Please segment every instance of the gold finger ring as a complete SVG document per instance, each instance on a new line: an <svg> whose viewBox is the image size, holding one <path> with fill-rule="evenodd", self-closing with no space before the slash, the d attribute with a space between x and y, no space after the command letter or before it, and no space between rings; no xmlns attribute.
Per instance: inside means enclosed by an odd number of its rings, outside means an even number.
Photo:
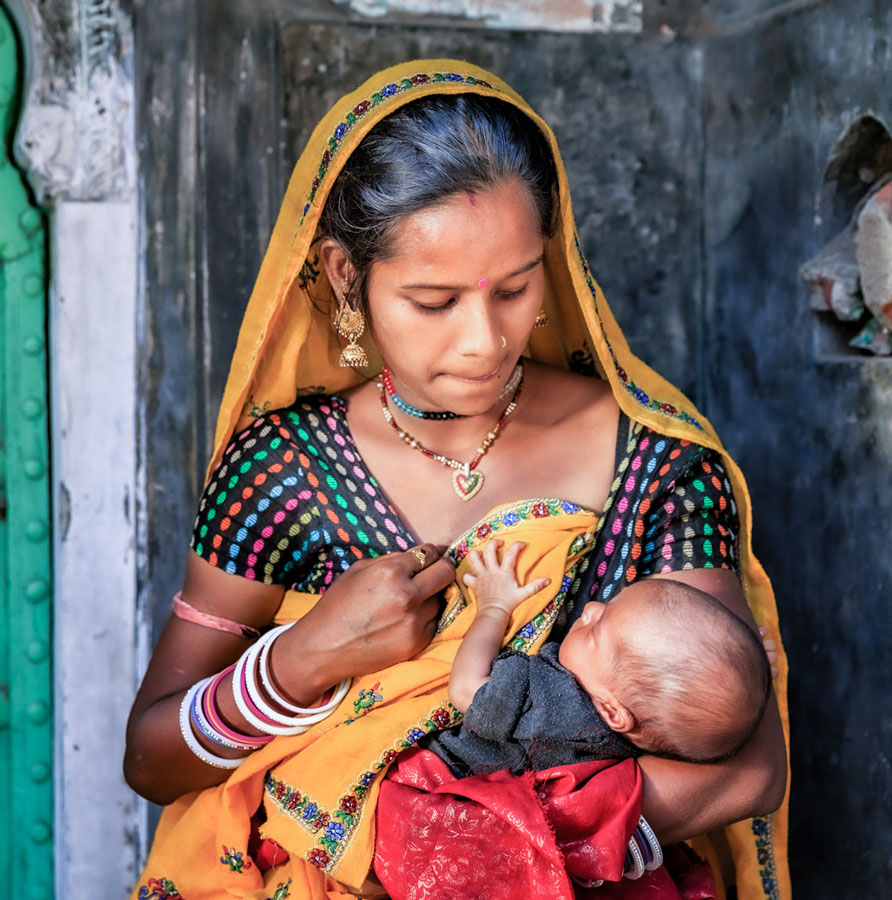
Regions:
<svg viewBox="0 0 892 900"><path fill-rule="evenodd" d="M420 548L412 548L409 552L416 557L419 562L422 569L423 569L426 563L426 554L424 550Z"/></svg>

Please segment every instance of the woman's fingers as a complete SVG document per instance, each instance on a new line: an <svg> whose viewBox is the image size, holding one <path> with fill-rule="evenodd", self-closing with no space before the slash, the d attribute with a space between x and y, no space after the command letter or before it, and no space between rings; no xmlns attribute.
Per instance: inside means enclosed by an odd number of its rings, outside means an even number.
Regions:
<svg viewBox="0 0 892 900"><path fill-rule="evenodd" d="M455 578L455 568L449 558L444 556L429 564L411 579L410 586L413 596L417 599L425 599L434 595L445 589Z"/></svg>
<svg viewBox="0 0 892 900"><path fill-rule="evenodd" d="M425 569L426 567L439 558L440 554L438 548L434 545L430 543L423 543L415 547L409 549L402 554L397 555L406 560L409 575L411 576Z"/></svg>
<svg viewBox="0 0 892 900"><path fill-rule="evenodd" d="M779 656L777 650L777 644L772 639L767 638L768 630L765 626L759 626L759 633L762 639L765 652L768 659L772 677L777 678L779 671L777 664Z"/></svg>

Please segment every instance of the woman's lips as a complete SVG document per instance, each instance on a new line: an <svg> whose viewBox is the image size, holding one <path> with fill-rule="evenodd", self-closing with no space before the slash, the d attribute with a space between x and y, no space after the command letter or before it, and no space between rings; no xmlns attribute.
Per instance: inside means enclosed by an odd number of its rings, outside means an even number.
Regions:
<svg viewBox="0 0 892 900"><path fill-rule="evenodd" d="M498 366L490 372L486 374L478 376L473 376L453 375L452 377L458 380L473 383L483 383L491 380L498 375L501 367Z"/></svg>

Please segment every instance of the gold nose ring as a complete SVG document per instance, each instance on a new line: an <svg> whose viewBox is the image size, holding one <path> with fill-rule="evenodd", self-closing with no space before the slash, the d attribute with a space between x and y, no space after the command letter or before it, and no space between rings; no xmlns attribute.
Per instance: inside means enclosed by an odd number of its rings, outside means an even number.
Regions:
<svg viewBox="0 0 892 900"><path fill-rule="evenodd" d="M504 335L502 335L501 338L501 347L504 348L507 346L507 341Z"/></svg>

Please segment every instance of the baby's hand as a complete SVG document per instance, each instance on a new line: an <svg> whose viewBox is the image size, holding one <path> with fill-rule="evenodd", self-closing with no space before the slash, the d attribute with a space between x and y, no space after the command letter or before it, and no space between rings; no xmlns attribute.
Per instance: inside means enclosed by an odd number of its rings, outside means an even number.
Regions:
<svg viewBox="0 0 892 900"><path fill-rule="evenodd" d="M516 566L517 558L527 544L516 541L503 552L501 562L498 558L498 550L504 542L493 538L484 549L483 553L472 551L468 558L472 573L465 574L463 581L465 585L474 589L478 605L478 614L488 609L497 609L509 614L522 602L542 590L550 584L550 578L538 578L524 586L519 585L516 576Z"/></svg>

